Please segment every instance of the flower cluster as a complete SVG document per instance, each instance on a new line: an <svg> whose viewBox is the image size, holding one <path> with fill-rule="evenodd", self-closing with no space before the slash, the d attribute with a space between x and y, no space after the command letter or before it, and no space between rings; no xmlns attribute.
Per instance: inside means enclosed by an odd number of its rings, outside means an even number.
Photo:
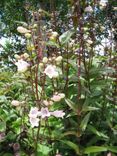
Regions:
<svg viewBox="0 0 117 156"><path fill-rule="evenodd" d="M47 107L44 108L43 106L40 111L39 111L37 107L33 107L35 108L31 108L29 115L30 121L32 127L38 127L39 123L39 117L43 118L41 119L47 118L51 116L53 116L59 118L63 118L65 114L63 111L64 110L58 110L51 112L49 111Z"/></svg>

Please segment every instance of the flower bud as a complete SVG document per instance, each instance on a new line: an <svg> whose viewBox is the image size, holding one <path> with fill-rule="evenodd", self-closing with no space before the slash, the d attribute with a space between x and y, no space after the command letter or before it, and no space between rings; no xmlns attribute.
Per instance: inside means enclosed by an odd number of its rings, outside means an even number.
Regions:
<svg viewBox="0 0 117 156"><path fill-rule="evenodd" d="M88 45L89 44L92 44L94 42L90 40L87 40Z"/></svg>
<svg viewBox="0 0 117 156"><path fill-rule="evenodd" d="M58 33L56 32L52 32L52 36L56 38L58 35Z"/></svg>
<svg viewBox="0 0 117 156"><path fill-rule="evenodd" d="M30 33L30 30L27 29L21 26L19 26L18 28L17 26L17 31L22 34L29 33Z"/></svg>
<svg viewBox="0 0 117 156"><path fill-rule="evenodd" d="M23 54L23 55L25 59L29 58L29 55L26 53Z"/></svg>
<svg viewBox="0 0 117 156"><path fill-rule="evenodd" d="M57 64L61 63L61 62L63 58L62 56L58 56L55 60Z"/></svg>
<svg viewBox="0 0 117 156"><path fill-rule="evenodd" d="M43 63L47 63L48 62L48 58L46 57L44 57L42 61Z"/></svg>
<svg viewBox="0 0 117 156"><path fill-rule="evenodd" d="M28 40L29 39L31 38L31 34L30 33L26 33L25 36Z"/></svg>
<svg viewBox="0 0 117 156"><path fill-rule="evenodd" d="M64 93L60 93L58 94L61 98L61 99L65 98L65 94Z"/></svg>
<svg viewBox="0 0 117 156"><path fill-rule="evenodd" d="M85 12L93 13L91 12L93 12L93 8L90 6L89 6L85 8Z"/></svg>
<svg viewBox="0 0 117 156"><path fill-rule="evenodd" d="M18 54L16 54L14 55L15 59L18 59L16 60L20 59L20 56Z"/></svg>
<svg viewBox="0 0 117 156"><path fill-rule="evenodd" d="M27 49L28 51L32 51L36 49L35 48L33 44L29 45L27 45Z"/></svg>
<svg viewBox="0 0 117 156"><path fill-rule="evenodd" d="M15 107L20 106L20 102L16 100L14 100L10 103L12 104L10 105L17 106Z"/></svg>
<svg viewBox="0 0 117 156"><path fill-rule="evenodd" d="M43 63L39 63L39 68L41 72L42 72L44 68L44 64Z"/></svg>
<svg viewBox="0 0 117 156"><path fill-rule="evenodd" d="M37 29L35 28L38 28L38 26L39 25L35 24L34 23L33 28Z"/></svg>
<svg viewBox="0 0 117 156"><path fill-rule="evenodd" d="M56 42L54 41L56 41L56 37L55 36L51 36L49 37L50 41Z"/></svg>

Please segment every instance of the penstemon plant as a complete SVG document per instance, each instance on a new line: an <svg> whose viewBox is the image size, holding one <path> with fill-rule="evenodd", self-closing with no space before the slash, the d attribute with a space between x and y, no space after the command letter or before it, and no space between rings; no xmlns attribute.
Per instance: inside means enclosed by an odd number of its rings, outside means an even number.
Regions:
<svg viewBox="0 0 117 156"><path fill-rule="evenodd" d="M61 12L55 10L53 0L51 4L52 11L51 15L43 9L39 9L37 12L32 11L32 16L31 20L28 24L23 22L17 28L18 33L25 39L25 50L19 54L15 54L14 57L13 62L16 68L16 73L8 72L1 72L2 81L1 85L5 89L0 93L6 95L2 97L2 99L6 105L2 104L2 109L0 109L1 115L0 141L2 142L1 154L4 155L4 148L6 145L7 152L12 153L16 156L86 156L100 156L104 155L107 156L116 155L117 151L117 143L115 139L117 130L116 97L116 56L113 52L115 48L115 43L111 43L111 47L107 47L107 43L102 43L104 50L101 55L100 48L100 43L102 38L107 39L106 33L107 29L111 34L111 40L113 40L112 24L109 28L106 23L103 25L99 24L100 18L98 19L100 10L104 11L108 6L107 2L101 1L100 2L92 1L90 3L78 0L79 1L74 0L67 3L68 11L66 23L60 20L57 13L61 15ZM104 36L99 34L105 31ZM43 20L47 15L47 19ZM7 86L4 87L4 82ZM49 21L48 18L52 18Z"/></svg>

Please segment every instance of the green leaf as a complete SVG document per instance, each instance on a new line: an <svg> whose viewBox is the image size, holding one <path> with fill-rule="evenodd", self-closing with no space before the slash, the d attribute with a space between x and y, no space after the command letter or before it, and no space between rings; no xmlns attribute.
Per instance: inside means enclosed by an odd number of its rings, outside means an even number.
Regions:
<svg viewBox="0 0 117 156"><path fill-rule="evenodd" d="M77 113L77 110L74 103L69 99L65 99L65 100L67 104L73 111Z"/></svg>
<svg viewBox="0 0 117 156"><path fill-rule="evenodd" d="M103 152L108 150L107 147L101 146L91 146L84 149L84 154L88 154L92 153Z"/></svg>
<svg viewBox="0 0 117 156"><path fill-rule="evenodd" d="M99 110L99 108L87 106L82 108L82 112L92 111L97 110Z"/></svg>
<svg viewBox="0 0 117 156"><path fill-rule="evenodd" d="M59 48L59 46L56 42L52 41L49 41L45 43L47 44L45 45L49 46L53 46Z"/></svg>
<svg viewBox="0 0 117 156"><path fill-rule="evenodd" d="M49 147L45 145L39 144L38 145L38 152L43 154L43 155L47 156L52 149Z"/></svg>
<svg viewBox="0 0 117 156"><path fill-rule="evenodd" d="M117 153L117 145L116 147L114 146L107 146L107 149L112 152L115 153Z"/></svg>
<svg viewBox="0 0 117 156"><path fill-rule="evenodd" d="M0 123L0 132L2 132L6 130L6 122L2 121Z"/></svg>
<svg viewBox="0 0 117 156"><path fill-rule="evenodd" d="M74 135L74 136L78 137L77 132L73 131L70 131L63 133L63 137L66 136L70 135Z"/></svg>
<svg viewBox="0 0 117 156"><path fill-rule="evenodd" d="M98 131L96 128L91 125L90 126L89 124L88 129L95 134L100 137L102 137L106 139L110 138L104 134L103 133Z"/></svg>
<svg viewBox="0 0 117 156"><path fill-rule="evenodd" d="M62 141L63 143L67 145L75 151L77 155L78 154L79 156L80 152L79 146L74 143L70 141Z"/></svg>
<svg viewBox="0 0 117 156"><path fill-rule="evenodd" d="M5 154L2 155L4 156L11 156L13 155L9 153L5 153Z"/></svg>
<svg viewBox="0 0 117 156"><path fill-rule="evenodd" d="M80 128L83 130L81 131L85 131L86 128L89 120L90 115L90 111L84 118L81 123L80 126Z"/></svg>
<svg viewBox="0 0 117 156"><path fill-rule="evenodd" d="M68 42L73 34L74 32L74 30L72 29L70 30L69 30L63 33L59 38L60 41L62 45L68 43Z"/></svg>

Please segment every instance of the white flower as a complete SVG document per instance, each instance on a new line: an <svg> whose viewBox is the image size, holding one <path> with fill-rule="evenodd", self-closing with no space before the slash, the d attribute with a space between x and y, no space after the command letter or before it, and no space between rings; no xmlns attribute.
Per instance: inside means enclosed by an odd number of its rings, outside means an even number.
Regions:
<svg viewBox="0 0 117 156"><path fill-rule="evenodd" d="M38 115L40 115L37 107L34 107L33 109L32 107L29 113L29 117L32 118L37 118Z"/></svg>
<svg viewBox="0 0 117 156"><path fill-rule="evenodd" d="M49 117L51 115L47 107L45 108L42 107L40 113L40 114L42 118Z"/></svg>
<svg viewBox="0 0 117 156"><path fill-rule="evenodd" d="M86 40L88 44L92 44L93 42L94 41L87 39L89 40Z"/></svg>
<svg viewBox="0 0 117 156"><path fill-rule="evenodd" d="M51 106L53 103L53 101L49 101L45 100L43 102L45 106Z"/></svg>
<svg viewBox="0 0 117 156"><path fill-rule="evenodd" d="M58 118L63 118L65 114L63 111L64 110L57 110L53 112L51 112L51 116L52 115Z"/></svg>
<svg viewBox="0 0 117 156"><path fill-rule="evenodd" d="M21 26L19 26L18 28L17 26L17 31L22 34L28 33L32 32L31 31Z"/></svg>
<svg viewBox="0 0 117 156"><path fill-rule="evenodd" d="M113 7L113 10L116 11L117 11L117 7Z"/></svg>
<svg viewBox="0 0 117 156"><path fill-rule="evenodd" d="M107 3L107 0L101 0L99 4L100 4L101 9L104 9L102 8L106 7Z"/></svg>
<svg viewBox="0 0 117 156"><path fill-rule="evenodd" d="M30 121L32 129L34 127L38 127L39 123L39 118L36 118L30 117Z"/></svg>
<svg viewBox="0 0 117 156"><path fill-rule="evenodd" d="M58 102L65 97L65 94L64 93L60 93L58 94L52 95L54 96L50 99L53 100L54 102Z"/></svg>
<svg viewBox="0 0 117 156"><path fill-rule="evenodd" d="M51 65L48 65L45 69L44 73L50 78L55 78L59 76L57 75L59 75L57 70L55 66Z"/></svg>
<svg viewBox="0 0 117 156"><path fill-rule="evenodd" d="M21 59L19 60L17 60L19 61L14 64L17 66L18 70L18 72L24 72L28 69L29 65L27 62Z"/></svg>
<svg viewBox="0 0 117 156"><path fill-rule="evenodd" d="M50 99L53 100L55 102L59 102L61 99L62 98L58 95L52 95L54 96Z"/></svg>
<svg viewBox="0 0 117 156"><path fill-rule="evenodd" d="M11 105L16 106L20 106L20 102L16 100L13 100L11 103Z"/></svg>
<svg viewBox="0 0 117 156"><path fill-rule="evenodd" d="M92 13L93 11L92 7L90 6L89 6L85 8L85 12L87 12Z"/></svg>
<svg viewBox="0 0 117 156"><path fill-rule="evenodd" d="M59 36L58 35L58 33L56 32L52 32L52 36L55 37Z"/></svg>
<svg viewBox="0 0 117 156"><path fill-rule="evenodd" d="M112 153L110 152L106 155L108 156L112 156Z"/></svg>

